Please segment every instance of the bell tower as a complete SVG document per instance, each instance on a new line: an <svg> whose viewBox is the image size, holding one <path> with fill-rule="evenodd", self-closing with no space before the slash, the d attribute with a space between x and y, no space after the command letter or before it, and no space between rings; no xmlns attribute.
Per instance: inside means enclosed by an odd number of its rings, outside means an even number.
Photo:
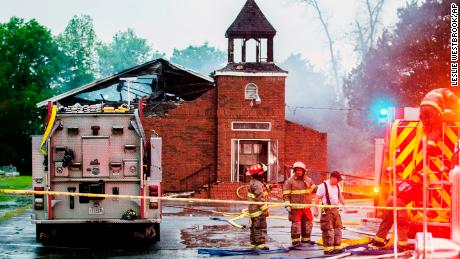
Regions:
<svg viewBox="0 0 460 259"><path fill-rule="evenodd" d="M285 159L284 151L285 143L285 80L288 73L274 64L274 55L273 42L276 31L262 12L254 0L247 0L241 11L227 30L225 35L228 40L228 62L225 67L214 72L214 76L217 88L217 143L218 148L217 167L218 178L225 182L239 183L248 181L244 171L250 164L263 163L268 166L267 181L276 183L279 179L280 168L283 168Z"/></svg>
<svg viewBox="0 0 460 259"><path fill-rule="evenodd" d="M241 62L244 63L247 61L247 42L252 39L256 40L255 57L255 63L266 62L273 62L273 39L276 33L276 31L264 15L254 0L248 0L234 21L227 30L225 35L228 40L228 63L235 63L235 44L239 39L241 42Z"/></svg>

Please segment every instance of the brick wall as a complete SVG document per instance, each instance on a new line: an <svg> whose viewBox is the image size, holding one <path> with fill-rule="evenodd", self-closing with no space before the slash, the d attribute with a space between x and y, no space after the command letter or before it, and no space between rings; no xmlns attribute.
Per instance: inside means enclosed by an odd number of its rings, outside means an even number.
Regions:
<svg viewBox="0 0 460 259"><path fill-rule="evenodd" d="M281 174L283 174L285 164L289 165L298 160L305 162L308 168L319 170L327 170L327 135L322 133L285 120L284 97L284 77L243 77L217 76L217 82L218 87L209 91L193 101L184 103L178 107L169 111L166 116L145 118L145 130L148 138L153 129L163 138L163 188L165 192L181 190L180 180L206 166L212 163L211 172L218 172L218 180L224 183L231 180L231 139L270 139L278 141L278 158ZM231 131L231 121L248 121L271 122L271 131ZM249 82L258 85L259 94L262 100L260 105L250 107L249 100L244 100L244 88ZM225 186L226 191L219 196L220 189L224 187L222 183L213 187L213 196L217 198L231 198L233 189L236 185Z"/></svg>
<svg viewBox="0 0 460 259"><path fill-rule="evenodd" d="M270 139L278 141L278 146L279 160L280 164L284 164L285 105L285 77L266 76L262 77L244 76L216 76L218 95L217 93L218 139L218 165L217 170L219 179L224 182L231 181L231 139ZM232 121L244 121L271 122L271 131L231 131L231 125ZM245 100L245 88L248 83L255 83L258 87L258 93L261 98L261 104L250 107L250 100Z"/></svg>
<svg viewBox="0 0 460 259"><path fill-rule="evenodd" d="M237 188L245 184L235 183L218 183L220 184L213 185L211 189L211 199L232 200L240 200L240 199L237 194ZM200 192L193 195L194 198L199 198L204 199L208 198L208 191L204 190ZM240 194L244 201L245 200L247 199L247 191L246 187L244 190L242 190Z"/></svg>
<svg viewBox="0 0 460 259"><path fill-rule="evenodd" d="M144 122L145 132L149 138L152 130L156 131L162 139L163 190L166 192L180 190L179 181L185 177L210 164L214 165L212 169L215 172L217 145L216 95L216 90L212 89L193 101L184 103L176 108L169 111L167 115L163 117L153 117L145 118Z"/></svg>
<svg viewBox="0 0 460 259"><path fill-rule="evenodd" d="M309 169L323 171L327 171L327 134L320 132L286 120L286 134L285 165L291 165L297 161L303 161Z"/></svg>

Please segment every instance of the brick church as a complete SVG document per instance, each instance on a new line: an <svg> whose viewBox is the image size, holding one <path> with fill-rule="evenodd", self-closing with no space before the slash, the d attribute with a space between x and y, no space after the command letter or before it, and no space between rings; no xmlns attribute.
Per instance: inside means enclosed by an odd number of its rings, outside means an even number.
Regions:
<svg viewBox="0 0 460 259"><path fill-rule="evenodd" d="M45 107L49 101L64 106L104 103L116 107L127 100L134 103L144 100L146 105L142 112L144 129L148 139L151 134L158 134L162 139L162 152L163 192L193 191L197 192L206 188L206 192L202 192L196 197L235 198L236 187L250 180L245 176L245 170L249 165L260 162L268 165L268 181L272 183L282 182L289 174L289 166L298 160L302 161L313 171L325 171L327 167L327 134L308 128L285 119L285 84L288 73L274 63L274 39L276 31L253 0L248 0L225 34L228 39L228 62L225 67L215 70L210 77L162 59L153 60L72 90L41 102L36 106ZM136 78L127 84L126 78Z"/></svg>
<svg viewBox="0 0 460 259"><path fill-rule="evenodd" d="M151 117L146 120L146 128L155 130L163 139L163 159L164 191L192 190L191 186L200 186L208 184L208 177L211 183L220 182L213 186L213 193L223 192L218 188L234 190L238 184L250 180L244 175L245 168L254 163L261 162L268 165L268 181L279 182L284 180L288 166L298 160L305 162L307 166L313 170L325 171L327 167L327 134L308 128L285 119L285 83L288 73L273 63L274 39L276 31L253 0L248 0L225 34L228 39L228 64L223 68L217 70L212 74L214 86L199 97L170 111L166 117Z"/></svg>

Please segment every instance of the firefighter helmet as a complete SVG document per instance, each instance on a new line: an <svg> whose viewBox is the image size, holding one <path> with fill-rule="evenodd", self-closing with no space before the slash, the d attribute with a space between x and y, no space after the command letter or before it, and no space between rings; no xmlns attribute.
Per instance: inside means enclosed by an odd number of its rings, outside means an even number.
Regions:
<svg viewBox="0 0 460 259"><path fill-rule="evenodd" d="M261 175L267 171L267 167L266 165L262 163L258 163L258 164L253 165L248 168L246 172L246 175L250 175L248 176L255 175Z"/></svg>
<svg viewBox="0 0 460 259"><path fill-rule="evenodd" d="M302 162L298 161L294 163L292 167L293 167L294 171L295 169L296 168L300 168L304 170L305 173L307 170L305 164Z"/></svg>

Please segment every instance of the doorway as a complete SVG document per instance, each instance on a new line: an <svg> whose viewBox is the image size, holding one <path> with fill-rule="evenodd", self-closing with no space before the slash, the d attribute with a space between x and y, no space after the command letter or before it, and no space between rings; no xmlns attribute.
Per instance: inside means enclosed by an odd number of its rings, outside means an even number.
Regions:
<svg viewBox="0 0 460 259"><path fill-rule="evenodd" d="M266 182L276 182L278 177L277 148L277 141L260 139L232 139L232 169L231 182L250 182L250 177L246 176L245 172L248 167L259 162L268 166L268 172L266 176Z"/></svg>

